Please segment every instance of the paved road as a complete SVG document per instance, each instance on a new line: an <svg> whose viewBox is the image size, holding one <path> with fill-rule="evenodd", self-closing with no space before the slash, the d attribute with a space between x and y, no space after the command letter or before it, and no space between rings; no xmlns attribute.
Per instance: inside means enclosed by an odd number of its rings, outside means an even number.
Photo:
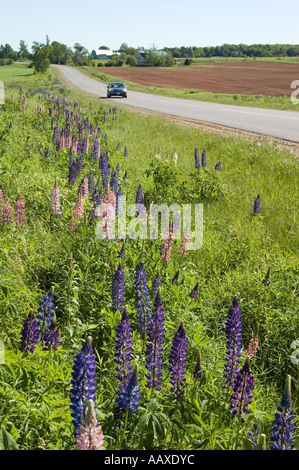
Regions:
<svg viewBox="0 0 299 470"><path fill-rule="evenodd" d="M189 118L205 122L213 123L260 134L288 140L295 142L299 142L299 112L271 110L262 108L254 108L220 104L166 97L131 91L129 90L127 99L119 98L110 98L109 100L141 108L185 118ZM99 97L106 98L106 85L93 79L88 77L76 69L67 66L55 65L60 71L64 78L78 88ZM293 105L297 109L299 105Z"/></svg>

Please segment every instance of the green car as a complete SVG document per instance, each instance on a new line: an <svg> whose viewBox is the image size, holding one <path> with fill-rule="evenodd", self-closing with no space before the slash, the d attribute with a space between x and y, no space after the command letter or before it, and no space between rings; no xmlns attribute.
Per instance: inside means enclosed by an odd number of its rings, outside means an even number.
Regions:
<svg viewBox="0 0 299 470"><path fill-rule="evenodd" d="M111 98L113 96L121 96L125 98L127 98L127 89L123 82L110 82L108 86L107 87L107 98Z"/></svg>

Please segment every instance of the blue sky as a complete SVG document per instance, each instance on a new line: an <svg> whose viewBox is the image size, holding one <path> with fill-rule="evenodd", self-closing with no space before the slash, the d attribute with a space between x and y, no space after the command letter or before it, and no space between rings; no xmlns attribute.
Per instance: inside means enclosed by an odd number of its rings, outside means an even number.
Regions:
<svg viewBox="0 0 299 470"><path fill-rule="evenodd" d="M275 43L292 44L299 44L299 0L287 0L283 2L275 0L251 0L251 2L244 2L233 0L212 0L208 1L196 0L152 0L148 2L133 0L114 0L98 1L92 0L85 2L81 0L53 0L46 2L35 0L5 0L0 7L0 44L8 43L17 51L20 39L24 40L30 50L33 41L44 43L48 34L50 41L58 41L72 47L77 41L90 51L104 45L114 50L118 49L123 42L131 46L149 48L153 46L159 48L181 46L214 46L226 43L233 44Z"/></svg>

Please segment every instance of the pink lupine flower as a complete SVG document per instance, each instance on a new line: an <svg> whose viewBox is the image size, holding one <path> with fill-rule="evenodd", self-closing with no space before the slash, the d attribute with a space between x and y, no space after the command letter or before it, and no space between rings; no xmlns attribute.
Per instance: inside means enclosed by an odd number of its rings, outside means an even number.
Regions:
<svg viewBox="0 0 299 470"><path fill-rule="evenodd" d="M173 242L173 230L171 226L169 230L168 238L164 239L161 249L161 253L160 258L164 261L170 261L171 259L171 254Z"/></svg>
<svg viewBox="0 0 299 470"><path fill-rule="evenodd" d="M75 206L73 210L73 212L70 223L70 233L73 234L74 229L77 229L78 227L79 220L83 217L84 209L84 198L82 194L82 192L80 192Z"/></svg>
<svg viewBox="0 0 299 470"><path fill-rule="evenodd" d="M63 216L62 215L62 213L60 203L60 197L58 183L56 179L55 182L55 183L51 193L51 207L53 215Z"/></svg>
<svg viewBox="0 0 299 470"><path fill-rule="evenodd" d="M116 196L113 190L108 186L107 187L103 197L100 213L97 214L100 226L99 226L104 234L106 239L110 240L110 239L114 238L114 234L113 225L115 221L116 207Z"/></svg>
<svg viewBox="0 0 299 470"><path fill-rule="evenodd" d="M92 400L88 400L88 406L87 411L85 417L84 424L80 426L79 430L79 434L77 436L77 444L75 450L104 450L103 444L104 436L101 427L98 423L96 415L94 409L94 404Z"/></svg>
<svg viewBox="0 0 299 470"><path fill-rule="evenodd" d="M21 194L20 194L19 198L16 202L15 209L15 221L17 226L24 226L26 225L25 218L25 203L23 198Z"/></svg>
<svg viewBox="0 0 299 470"><path fill-rule="evenodd" d="M24 102L22 105L22 113L24 114L26 110L26 107Z"/></svg>
<svg viewBox="0 0 299 470"><path fill-rule="evenodd" d="M251 339L249 343L248 349L245 351L243 351L243 355L245 355L249 357L253 357L256 355L259 345L259 339L258 332L256 332Z"/></svg>
<svg viewBox="0 0 299 470"><path fill-rule="evenodd" d="M188 249L190 242L190 240L187 240L183 234L181 241L179 250L178 254L184 255L188 255Z"/></svg>
<svg viewBox="0 0 299 470"><path fill-rule="evenodd" d="M13 212L12 207L8 198L7 198L5 202L2 204L2 208L1 215L0 223L4 224L6 223L11 224L13 220Z"/></svg>

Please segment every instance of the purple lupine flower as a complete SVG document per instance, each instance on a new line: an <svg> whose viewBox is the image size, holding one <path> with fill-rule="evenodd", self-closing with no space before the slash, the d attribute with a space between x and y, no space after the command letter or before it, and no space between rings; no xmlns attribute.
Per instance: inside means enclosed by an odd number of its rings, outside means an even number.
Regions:
<svg viewBox="0 0 299 470"><path fill-rule="evenodd" d="M269 267L265 276L262 282L263 282L264 285L270 285L270 267Z"/></svg>
<svg viewBox="0 0 299 470"><path fill-rule="evenodd" d="M249 357L247 357L243 366L241 370L239 370L232 386L233 388L233 393L231 396L231 400L232 416L233 418L238 415L241 417L241 422L243 422L242 413L248 414L249 410L248 406L249 406L252 400L252 392L254 388L254 378L250 370Z"/></svg>
<svg viewBox="0 0 299 470"><path fill-rule="evenodd" d="M247 433L247 437L251 442L253 446L253 450L257 450L257 445L258 439L260 435L259 427L258 427L257 423L254 423L252 430Z"/></svg>
<svg viewBox="0 0 299 470"><path fill-rule="evenodd" d="M196 379L201 378L202 374L201 369L201 356L200 351L198 351L196 364L194 369L193 376Z"/></svg>
<svg viewBox="0 0 299 470"><path fill-rule="evenodd" d="M44 335L47 329L49 328L53 318L54 310L55 306L54 302L53 289L52 287L48 294L42 297L42 299L39 303L39 308L37 309L38 313L36 317L37 319L38 335L40 340L43 342Z"/></svg>
<svg viewBox="0 0 299 470"><path fill-rule="evenodd" d="M291 376L287 375L285 386L282 398L280 404L277 408L273 422L273 432L270 438L273 443L270 450L291 450L291 444L294 440L292 435L294 428L294 414L292 409L291 392Z"/></svg>
<svg viewBox="0 0 299 470"><path fill-rule="evenodd" d="M38 341L37 324L34 312L35 311L31 310L28 315L28 316L24 322L22 331L21 335L21 339L20 343L19 350L26 354L29 352L33 353L35 349L36 345Z"/></svg>
<svg viewBox="0 0 299 470"><path fill-rule="evenodd" d="M25 203L23 198L22 195L19 195L19 197L15 205L15 222L17 226L22 226L23 228L26 224L25 219Z"/></svg>
<svg viewBox="0 0 299 470"><path fill-rule="evenodd" d="M93 141L92 146L91 158L95 161L99 159L100 153L100 149L99 140L98 136L96 136Z"/></svg>
<svg viewBox="0 0 299 470"><path fill-rule="evenodd" d="M197 146L195 149L194 155L195 161L195 168L198 169L200 168L200 163L199 150Z"/></svg>
<svg viewBox="0 0 299 470"><path fill-rule="evenodd" d="M44 347L46 350L50 350L51 348L55 351L57 350L59 343L59 332L57 328L57 323L56 319L54 314L54 316L49 327L45 332L43 339Z"/></svg>
<svg viewBox="0 0 299 470"><path fill-rule="evenodd" d="M53 130L53 138L52 136L53 143L55 146L58 142L59 136L59 128L57 124L56 124Z"/></svg>
<svg viewBox="0 0 299 470"><path fill-rule="evenodd" d="M144 200L142 187L141 184L140 184L137 190L136 195L136 204L144 204Z"/></svg>
<svg viewBox="0 0 299 470"><path fill-rule="evenodd" d="M147 282L147 276L145 270L144 264L145 263L141 262L136 271L135 280L135 295L137 307L137 311L139 316L139 321L138 325L141 332L146 333L147 325L150 319L150 310L148 289Z"/></svg>
<svg viewBox="0 0 299 470"><path fill-rule="evenodd" d="M186 331L182 321L178 329L175 334L172 343L169 361L170 381L172 386L171 391L175 394L176 398L183 398L184 392L186 366L187 348L187 344Z"/></svg>
<svg viewBox="0 0 299 470"><path fill-rule="evenodd" d="M198 289L199 283L197 282L196 284L189 294L189 297L192 298L196 299L198 296Z"/></svg>
<svg viewBox="0 0 299 470"><path fill-rule="evenodd" d="M124 151L124 156L127 157L128 155L128 151L127 146L125 146Z"/></svg>
<svg viewBox="0 0 299 470"><path fill-rule="evenodd" d="M161 304L161 295L160 290L158 290L154 304L154 311L148 325L148 336L146 354L146 367L148 371L146 375L147 381L146 386L151 389L154 388L160 391L162 383L162 370L164 335L165 331L164 324L164 309Z"/></svg>
<svg viewBox="0 0 299 470"><path fill-rule="evenodd" d="M232 298L232 306L229 310L227 319L226 332L227 341L226 350L226 360L224 378L225 376L225 387L229 387L232 386L236 376L239 371L242 341L241 337L242 327L241 314L241 310L236 297Z"/></svg>
<svg viewBox="0 0 299 470"><path fill-rule="evenodd" d="M220 161L215 165L215 169L219 171L223 170L222 169L222 166Z"/></svg>
<svg viewBox="0 0 299 470"><path fill-rule="evenodd" d="M82 173L83 167L83 162L82 157L79 157L76 162L76 173L77 175Z"/></svg>
<svg viewBox="0 0 299 470"><path fill-rule="evenodd" d="M161 280L160 273L158 272L155 277L152 284L152 291L151 293L154 298L158 290L161 286L162 284Z"/></svg>
<svg viewBox="0 0 299 470"><path fill-rule="evenodd" d="M99 161L99 165L101 173L102 179L102 184L105 189L108 186L109 182L109 176L108 159L109 161L108 155L107 153L103 153L100 158Z"/></svg>
<svg viewBox="0 0 299 470"><path fill-rule="evenodd" d="M131 377L133 368L132 367L132 356L131 333L131 327L128 316L128 312L127 307L125 307L122 316L121 320L117 327L116 332L116 340L115 357L117 376L119 383L117 394L116 405L116 410L119 410L121 407L121 398L124 392Z"/></svg>
<svg viewBox="0 0 299 470"><path fill-rule="evenodd" d="M126 388L123 394L121 395L120 400L120 408L123 409L127 409L132 412L137 412L138 410L138 403L140 399L140 389L138 381L138 376L137 365L134 369L132 374L129 380Z"/></svg>
<svg viewBox="0 0 299 470"><path fill-rule="evenodd" d="M117 194L118 186L118 182L115 172L113 171L111 175L110 184L110 188L113 190L115 194Z"/></svg>
<svg viewBox="0 0 299 470"><path fill-rule="evenodd" d="M124 272L120 263L119 264L119 265L113 276L112 289L112 305L113 311L119 310L118 311L122 312L124 307Z"/></svg>
<svg viewBox="0 0 299 470"><path fill-rule="evenodd" d="M77 175L77 168L75 160L70 166L69 169L69 174L68 183L71 185L75 183Z"/></svg>
<svg viewBox="0 0 299 470"><path fill-rule="evenodd" d="M5 202L2 205L1 216L0 223L3 224L11 224L13 220L13 210L8 197Z"/></svg>
<svg viewBox="0 0 299 470"><path fill-rule="evenodd" d="M254 204L254 214L260 214L261 206L260 196L259 193L255 199Z"/></svg>
<svg viewBox="0 0 299 470"><path fill-rule="evenodd" d="M201 159L202 163L202 167L206 167L207 165L206 155L206 151L204 150L202 153Z"/></svg>
<svg viewBox="0 0 299 470"><path fill-rule="evenodd" d="M71 385L71 395L70 399L71 403L70 407L72 411L71 415L73 419L73 424L76 429L75 435L78 435L79 429L84 420L87 409L87 404L89 400L92 400L95 406L95 387L96 383L95 376L96 378L95 369L96 365L95 356L93 352L91 337L88 337L82 347L80 352L76 356L73 366Z"/></svg>

